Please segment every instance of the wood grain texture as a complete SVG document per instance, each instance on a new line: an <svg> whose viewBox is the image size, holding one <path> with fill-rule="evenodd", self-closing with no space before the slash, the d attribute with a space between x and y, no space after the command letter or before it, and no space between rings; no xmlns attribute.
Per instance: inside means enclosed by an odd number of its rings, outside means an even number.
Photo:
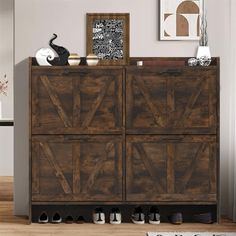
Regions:
<svg viewBox="0 0 236 236"><path fill-rule="evenodd" d="M31 132L32 156L32 203L42 207L48 204L55 206L72 205L101 204L108 205L157 204L171 206L190 204L199 205L199 210L203 204L217 206L219 199L219 187L219 60L213 58L211 67L185 67L186 58L175 58L169 63L167 58L131 58L131 66L104 66L90 67L86 66L72 67L47 67L31 66L31 96L32 128ZM142 67L134 66L139 59L148 63Z"/></svg>
<svg viewBox="0 0 236 236"><path fill-rule="evenodd" d="M214 193L212 190L216 184L214 178L216 175L216 156L213 152L209 152L209 148L216 146L215 138L211 136L192 136L188 135L179 137L180 136L171 136L144 135L140 136L128 136L127 143L129 143L129 149L132 147L138 151L131 153L127 151L128 154L133 156L126 157L130 160L127 167L132 178L129 181L129 175L127 176L129 184L127 190L127 200L150 201L186 201L186 199L193 201L202 200L216 201L216 190ZM211 172L209 172L209 168L212 168ZM130 173L131 168L134 173Z"/></svg>
<svg viewBox="0 0 236 236"><path fill-rule="evenodd" d="M71 127L71 123L65 112L59 99L53 88L51 86L49 80L46 76L41 76L40 78L49 95L51 100L53 104L56 108L59 115L65 126L66 127Z"/></svg>
<svg viewBox="0 0 236 236"><path fill-rule="evenodd" d="M39 163L37 167L33 164L31 168L38 168L41 174L38 177L38 179L32 179L32 184L33 186L39 182L39 192L32 192L32 201L107 201L118 201L122 199L122 183L121 179L122 175L122 152L121 137L105 136L58 136L38 136L34 138L34 143L39 143L43 152L38 153ZM35 157L36 156L32 156L32 162L34 163ZM32 169L33 174L36 169ZM33 149L33 155L35 152Z"/></svg>
<svg viewBox="0 0 236 236"><path fill-rule="evenodd" d="M32 134L87 134L114 133L121 134L122 130L122 92L123 70L114 68L107 70L102 69L94 70L89 69L86 71L83 69L77 71L71 70L64 72L60 69L56 70L44 69L44 74L42 77L37 70L32 75Z"/></svg>
<svg viewBox="0 0 236 236"><path fill-rule="evenodd" d="M216 85L217 81L216 70L212 68L205 71L198 69L193 72L191 68L185 67L178 69L167 68L163 69L156 67L146 67L135 69L131 67L127 69L127 87L126 94L127 98L126 117L128 133L132 134L136 133L159 134L216 134L216 109L217 102L216 95Z"/></svg>
<svg viewBox="0 0 236 236"><path fill-rule="evenodd" d="M82 125L82 127L86 127L87 128L90 124L95 114L95 113L101 104L102 100L103 100L106 93L112 81L109 81L109 79L103 87L102 87L100 92L93 105L91 109L86 116Z"/></svg>
<svg viewBox="0 0 236 236"><path fill-rule="evenodd" d="M0 176L0 201L12 201L13 199L13 176Z"/></svg>

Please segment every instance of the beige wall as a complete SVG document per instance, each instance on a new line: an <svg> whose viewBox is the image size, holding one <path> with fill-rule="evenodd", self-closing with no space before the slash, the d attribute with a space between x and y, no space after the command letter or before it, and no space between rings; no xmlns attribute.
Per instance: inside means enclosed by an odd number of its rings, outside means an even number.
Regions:
<svg viewBox="0 0 236 236"><path fill-rule="evenodd" d="M8 87L8 95L6 96L0 95L0 99L2 103L2 117L5 118L13 118L13 54L14 56L13 49L13 15L14 13L13 0L0 0L0 78L3 79L5 74L6 75L9 82Z"/></svg>
<svg viewBox="0 0 236 236"><path fill-rule="evenodd" d="M13 58L14 53L13 52L13 21L14 7L13 0L0 0L0 79L3 79L6 74L9 83L8 84L8 92L7 96L0 95L0 99L2 106L2 118L8 118L13 119ZM13 174L13 127L0 127L0 176L12 176Z"/></svg>
<svg viewBox="0 0 236 236"><path fill-rule="evenodd" d="M13 127L7 127L3 126L5 127L0 127L0 176L13 176Z"/></svg>
<svg viewBox="0 0 236 236"><path fill-rule="evenodd" d="M101 0L97 1L91 0L30 0L15 0L15 97L15 174L15 178L16 182L15 186L16 214L27 214L28 190L28 139L27 135L28 129L28 97L27 92L28 84L27 63L26 58L30 56L34 56L36 50L41 47L47 46L49 39L54 32L58 34L60 38L55 42L66 47L72 52L76 52L85 57L86 33L86 20L85 16L87 12L130 12L130 56L153 56L157 57L168 56L184 56L191 57L195 55L198 42L194 41L185 42L181 41L169 42L162 42L158 41L158 16L159 18L158 0L138 0L134 1L120 0ZM230 0L207 0L209 41L211 50L213 56L221 56L222 65L221 86L222 105L221 128L221 139L222 143L221 147L222 165L223 170L227 172L228 144L228 103L229 79L226 75L227 63L227 42L228 30L227 26L228 22L227 16ZM226 195L226 184L222 190Z"/></svg>

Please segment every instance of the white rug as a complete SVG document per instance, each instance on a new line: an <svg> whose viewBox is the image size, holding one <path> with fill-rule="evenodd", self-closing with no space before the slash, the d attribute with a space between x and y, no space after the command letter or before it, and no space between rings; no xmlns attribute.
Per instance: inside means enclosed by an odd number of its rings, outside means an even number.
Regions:
<svg viewBox="0 0 236 236"><path fill-rule="evenodd" d="M148 232L147 235L150 236L236 236L236 232Z"/></svg>

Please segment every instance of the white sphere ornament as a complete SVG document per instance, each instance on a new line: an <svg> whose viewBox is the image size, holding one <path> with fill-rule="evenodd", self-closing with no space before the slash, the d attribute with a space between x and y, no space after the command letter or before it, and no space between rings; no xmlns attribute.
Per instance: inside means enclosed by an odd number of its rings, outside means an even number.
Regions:
<svg viewBox="0 0 236 236"><path fill-rule="evenodd" d="M40 48L36 53L36 55L35 55L37 63L41 66L51 66L51 64L49 62L53 60L55 58L55 54L52 49L48 48Z"/></svg>

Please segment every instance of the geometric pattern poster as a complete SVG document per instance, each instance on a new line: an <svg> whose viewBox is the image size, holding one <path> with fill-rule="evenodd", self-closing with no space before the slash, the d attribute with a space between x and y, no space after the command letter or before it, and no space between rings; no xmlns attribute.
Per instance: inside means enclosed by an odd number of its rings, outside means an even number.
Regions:
<svg viewBox="0 0 236 236"><path fill-rule="evenodd" d="M202 5L202 0L160 0L160 40L199 40L200 32L200 20Z"/></svg>

